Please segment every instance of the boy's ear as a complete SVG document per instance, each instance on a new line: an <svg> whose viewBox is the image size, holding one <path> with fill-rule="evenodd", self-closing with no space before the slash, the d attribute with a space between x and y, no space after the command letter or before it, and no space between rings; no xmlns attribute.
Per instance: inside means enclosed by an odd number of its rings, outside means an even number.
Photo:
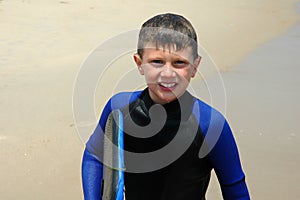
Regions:
<svg viewBox="0 0 300 200"><path fill-rule="evenodd" d="M192 78L195 77L195 76L197 72L198 67L201 61L201 56L198 56L194 61L192 68L193 67L192 75L191 76Z"/></svg>
<svg viewBox="0 0 300 200"><path fill-rule="evenodd" d="M139 54L135 53L134 56L134 60L138 68L139 73L142 75L144 75L144 72L142 66L142 59Z"/></svg>

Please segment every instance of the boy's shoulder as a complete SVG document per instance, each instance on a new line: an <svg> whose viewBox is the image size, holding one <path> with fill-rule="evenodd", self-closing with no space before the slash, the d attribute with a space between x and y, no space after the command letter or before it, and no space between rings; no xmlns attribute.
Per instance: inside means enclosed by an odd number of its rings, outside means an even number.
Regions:
<svg viewBox="0 0 300 200"><path fill-rule="evenodd" d="M193 113L201 127L205 133L207 132L208 128L219 127L223 127L223 125L227 123L227 121L224 115L218 110L213 106L206 103L198 98L195 98L195 101L193 109Z"/></svg>
<svg viewBox="0 0 300 200"><path fill-rule="evenodd" d="M142 92L143 91L134 91L132 92L120 92L115 94L110 98L109 103L110 104L112 109L119 109L129 104L134 101L139 97Z"/></svg>
<svg viewBox="0 0 300 200"><path fill-rule="evenodd" d="M194 97L195 101L194 102L194 113L197 110L199 110L200 113L199 114L209 113L212 114L220 114L222 115L216 108L208 103L204 102L204 101L196 97Z"/></svg>
<svg viewBox="0 0 300 200"><path fill-rule="evenodd" d="M143 91L138 90L140 91L131 91L121 92L114 94L111 98L111 100L119 100L126 101L127 99L127 102L130 101L134 100L139 97L142 92Z"/></svg>

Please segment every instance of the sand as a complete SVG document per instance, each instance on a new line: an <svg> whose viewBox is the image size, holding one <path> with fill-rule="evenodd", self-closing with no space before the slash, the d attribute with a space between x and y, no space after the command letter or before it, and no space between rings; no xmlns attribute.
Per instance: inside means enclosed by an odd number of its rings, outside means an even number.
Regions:
<svg viewBox="0 0 300 200"><path fill-rule="evenodd" d="M227 116L233 128L239 147L244 168L247 175L247 181L253 199L299 199L298 183L300 180L300 175L297 170L300 168L300 152L299 146L300 142L299 131L300 107L298 103L300 100L299 90L300 82L298 75L300 72L299 65L300 63L298 50L300 47L300 23L298 23L285 34L258 47L245 59L236 67L232 69L227 73L222 74L226 90L227 100ZM211 187L211 199L215 199L218 189L215 183L215 187ZM300 14L300 4L298 4L298 10Z"/></svg>
<svg viewBox="0 0 300 200"><path fill-rule="evenodd" d="M300 90L296 77L298 60L289 58L289 54L299 48L278 52L274 49L282 50L281 42L288 47L299 41L299 31L286 32L299 20L295 5L296 0L280 1L207 1L175 1L171 4L167 1L148 2L134 1L120 1L118 5L110 1L102 2L94 0L85 1L15 0L1 0L0 5L0 114L1 182L0 199L83 199L82 195L80 173L81 158L84 145L78 135L73 117L72 102L73 87L80 66L94 48L107 39L126 31L137 29L144 20L157 13L174 12L182 14L191 20L198 32L199 40L222 71L228 99L226 114L232 124L239 146L251 193L254 199L297 199L298 194L296 188L300 176L296 173L299 163L299 138L296 121L299 117L299 97L295 93ZM96 94L95 112L98 116L104 103L111 94L111 87L106 87L105 95ZM213 182L208 193L209 199L216 199L220 196L217 185ZM280 58L284 53L285 59L276 60L277 65L271 69L267 68L274 58ZM125 61L121 58L115 63L125 65L132 65L132 61ZM130 87L136 80L127 80ZM282 104L289 106L283 110ZM209 101L209 96L202 96ZM279 68L284 65L290 68ZM280 62L287 59L286 63Z"/></svg>

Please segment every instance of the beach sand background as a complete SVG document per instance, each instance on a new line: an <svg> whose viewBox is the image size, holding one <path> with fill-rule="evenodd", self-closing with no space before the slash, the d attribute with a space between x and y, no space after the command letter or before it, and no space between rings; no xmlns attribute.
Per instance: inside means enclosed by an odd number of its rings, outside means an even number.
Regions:
<svg viewBox="0 0 300 200"><path fill-rule="evenodd" d="M147 2L122 0L117 2L89 0L84 2L77 0L54 1L46 0L1 0L0 5L0 156L1 163L0 170L1 178L0 199L83 199L80 174L81 160L84 144L78 134L73 116L72 103L73 86L82 63L95 48L104 41L123 32L136 29L148 18L158 13L173 12L182 14L191 20L198 33L199 41L220 69L226 91L226 115L234 131L239 148L249 187L253 199L299 199L300 194L297 187L300 180L298 170L300 165L299 146L299 104L298 55L300 40L299 16L295 0L281 0L247 1L243 0L213 1L204 0L196 1L157 1ZM95 116L100 114L103 104L115 90L108 78L103 78L95 95ZM207 91L207 87L214 87L214 80L219 79L217 74L212 73L206 78L210 80L210 86L204 85L200 77L192 82L195 89L205 101L210 102L210 95ZM208 199L221 199L217 183L214 176L208 192ZM123 72L134 66L129 53L115 61L114 65L131 66L128 68L124 67ZM135 83L135 79L127 79L129 88ZM123 73L115 69L112 64L112 74Z"/></svg>

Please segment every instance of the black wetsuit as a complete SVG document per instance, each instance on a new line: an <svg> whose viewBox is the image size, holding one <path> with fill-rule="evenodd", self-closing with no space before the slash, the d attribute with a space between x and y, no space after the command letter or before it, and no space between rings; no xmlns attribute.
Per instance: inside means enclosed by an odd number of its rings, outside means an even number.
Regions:
<svg viewBox="0 0 300 200"><path fill-rule="evenodd" d="M170 153L170 157L172 157L172 151L177 152L178 149L176 145L183 146L186 138L191 138L189 145L175 161L167 165L152 171L141 173L134 173L134 170L130 170L133 167L146 166L155 169L157 164L156 160L168 160L165 154L162 158L156 157L150 162L148 160L136 162L124 153L125 165L129 170L125 171L125 192L126 200L196 200L205 199L205 195L210 177L211 170L214 169L218 178L224 200L246 200L250 199L245 180L245 176L241 166L237 147L228 123L223 115L210 106L186 92L178 101L174 101L163 106L167 113L167 120L162 129L156 134L150 137L140 138L132 136L127 121L132 118L135 123L140 126L145 126L149 123L160 121L160 116L154 115L150 121L149 115L149 108L154 105L148 93L148 88L143 91L131 92L125 92L114 95L107 103L102 113L99 123L86 145L86 149L84 153L82 165L82 175L83 187L85 199L102 199L101 194L103 171L103 166L101 162L103 153L101 144L102 144L105 127L106 122L111 111L115 109L121 109L124 115L125 149L130 152L145 153L159 150L172 143L179 134L182 137L179 143L169 149ZM203 147L202 145L207 146L209 150L205 157L200 159L199 154L199 149ZM142 137L144 133L139 131L140 136ZM195 131L191 128L196 126ZM205 136L205 143L203 140Z"/></svg>
<svg viewBox="0 0 300 200"><path fill-rule="evenodd" d="M125 173L125 190L126 200L196 200L205 199L205 194L210 178L210 172L212 168L207 158L200 159L198 154L204 138L199 126L195 125L198 127L197 133L192 143L179 159L167 166L161 169L155 171L143 173ZM187 127L193 126L197 121L192 115L193 98L187 91L181 98L181 102L175 101L163 106L167 114L167 119L161 131L153 136L145 138L140 138L125 134L125 150L132 152L143 153L155 151L165 146L173 139L178 132L180 123ZM148 90L145 90L138 99L129 105L130 119L140 126L144 126L149 124L151 120L160 119L154 114L150 121L149 110L154 104L149 95ZM126 130L126 117L125 118L124 125ZM185 113L181 112L183 105ZM188 128L183 128L183 131L188 131ZM124 110L125 116L129 116ZM126 156L125 158L125 167L126 165ZM133 163L137 165L140 163Z"/></svg>

